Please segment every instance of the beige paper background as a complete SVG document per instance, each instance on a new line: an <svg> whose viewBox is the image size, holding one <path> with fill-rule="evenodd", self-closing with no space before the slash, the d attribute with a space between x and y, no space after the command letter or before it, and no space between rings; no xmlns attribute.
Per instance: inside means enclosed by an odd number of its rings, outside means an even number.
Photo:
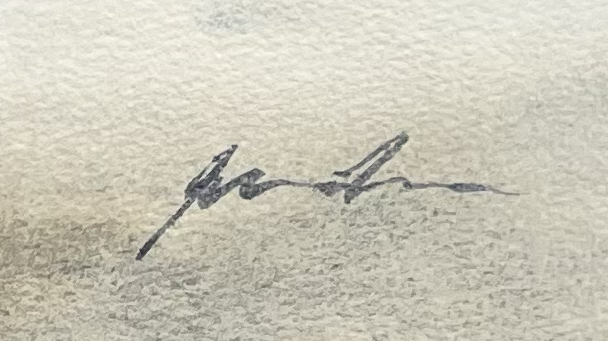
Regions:
<svg viewBox="0 0 608 341"><path fill-rule="evenodd" d="M607 228L608 78L608 6L604 0L558 1L273 1L140 0L132 1L2 1L0 11L0 340L608 340L608 232ZM360 196L351 206L306 190L278 189L252 201L243 201L234 192L207 211L190 210L141 263L133 260L138 248L181 203L185 184L211 156L236 142L240 147L227 170L227 178L257 166L273 178L325 180L335 170L350 167L380 143L406 129L412 140L375 178L403 174L415 181L459 181L489 183L529 194L515 198L483 193L462 195L443 190L403 192L396 186Z"/></svg>

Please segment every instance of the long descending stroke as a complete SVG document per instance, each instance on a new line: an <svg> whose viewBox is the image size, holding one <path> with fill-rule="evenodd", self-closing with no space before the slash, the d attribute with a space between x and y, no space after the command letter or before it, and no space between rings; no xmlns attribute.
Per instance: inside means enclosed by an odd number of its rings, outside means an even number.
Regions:
<svg viewBox="0 0 608 341"><path fill-rule="evenodd" d="M351 182L341 182L333 181L312 183L278 179L257 183L265 174L262 170L255 168L236 177L222 185L223 178L221 173L227 165L238 146L234 144L228 149L213 157L212 161L195 177L190 181L185 190L185 202L153 236L145 243L136 256L136 260L141 260L149 251L157 241L184 213L196 200L200 209L207 209L235 188L239 186L239 196L243 199L250 200L274 188L282 186L301 187L310 188L330 197L344 190L344 202L348 204L362 193L387 184L401 183L404 188L410 190L437 187L446 188L459 193L486 191L504 195L520 195L516 193L510 193L501 191L487 185L472 183L439 183L433 182L413 183L403 176L394 177L381 181L377 181L366 184L377 171L387 162L391 160L409 139L407 133L403 132L395 137L385 142L356 165L343 171L337 171L332 174L348 180L352 173L367 164L383 152L385 152ZM208 173L207 170L214 165Z"/></svg>

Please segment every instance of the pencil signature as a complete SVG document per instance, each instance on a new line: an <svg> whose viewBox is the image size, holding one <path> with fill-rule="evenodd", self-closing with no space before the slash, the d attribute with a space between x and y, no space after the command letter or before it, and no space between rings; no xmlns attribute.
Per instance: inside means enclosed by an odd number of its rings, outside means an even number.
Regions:
<svg viewBox="0 0 608 341"><path fill-rule="evenodd" d="M360 162L352 167L342 171L337 171L332 174L341 178L348 179L352 173L367 164L382 153L374 162L351 182L339 182L335 181L321 182L304 182L280 179L258 182L265 174L262 170L255 168L236 177L222 185L223 177L220 175L239 146L233 145L228 149L213 157L212 162L190 181L185 190L185 201L179 209L169 218L167 222L150 237L137 254L136 260L141 260L150 250L157 241L184 213L196 201L200 209L207 209L235 188L239 186L239 196L243 199L250 200L276 187L285 186L310 188L330 197L344 190L344 202L348 204L359 195L387 184L400 183L407 190L423 189L434 187L444 188L461 193L486 191L504 195L519 195L519 193L504 192L487 185L472 183L439 183L435 182L413 183L403 176L393 177L382 181L368 182L371 178L382 166L396 155L409 138L407 133L403 132L382 144Z"/></svg>

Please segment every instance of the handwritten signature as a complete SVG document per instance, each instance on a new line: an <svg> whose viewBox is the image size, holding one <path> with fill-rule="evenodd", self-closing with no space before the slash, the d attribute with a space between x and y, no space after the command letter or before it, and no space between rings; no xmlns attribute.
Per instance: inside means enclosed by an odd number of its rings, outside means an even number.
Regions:
<svg viewBox="0 0 608 341"><path fill-rule="evenodd" d="M344 202L348 204L363 192L369 191L387 184L400 183L406 190L422 189L434 187L439 187L462 193L486 191L504 195L519 195L519 193L511 193L498 190L491 186L473 183L438 183L434 182L414 183L402 176L394 177L381 181L367 183L371 178L382 166L396 155L409 138L407 133L403 132L382 144L359 163L343 171L337 171L332 174L341 178L348 179L352 173L367 164L383 152L374 162L351 182L341 182L333 181L312 183L278 179L257 183L265 174L262 170L255 168L236 177L222 185L223 177L220 175L239 146L233 145L228 149L213 157L212 162L190 181L185 190L185 201L179 209L169 218L167 222L150 237L137 254L136 260L142 260L161 236L178 220L193 203L197 202L200 209L206 209L210 207L236 187L239 187L239 196L243 199L250 200L274 188L282 186L301 187L310 188L330 197L344 190ZM214 164L213 168L208 172L206 171Z"/></svg>

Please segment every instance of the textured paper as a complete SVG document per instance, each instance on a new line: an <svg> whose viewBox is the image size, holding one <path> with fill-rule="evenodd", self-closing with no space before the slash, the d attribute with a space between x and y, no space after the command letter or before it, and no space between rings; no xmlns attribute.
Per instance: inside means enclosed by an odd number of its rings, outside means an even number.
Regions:
<svg viewBox="0 0 608 341"><path fill-rule="evenodd" d="M0 340L608 340L608 198L606 189L608 112L608 7L604 1L349 1L177 1L155 0L113 1L4 1L0 2ZM403 175L414 181L478 182L528 194L517 197L482 193L459 194L443 189L404 191L397 185L361 195L348 206L339 195L330 199L306 189L280 188L248 202L231 193L205 212L192 207L140 263L133 260L139 247L183 203L185 185L213 155L236 143L240 146L224 175L228 179L257 166L270 178L328 181L334 171L351 167L379 144L405 130L411 138L398 155L381 169L374 179Z"/></svg>

